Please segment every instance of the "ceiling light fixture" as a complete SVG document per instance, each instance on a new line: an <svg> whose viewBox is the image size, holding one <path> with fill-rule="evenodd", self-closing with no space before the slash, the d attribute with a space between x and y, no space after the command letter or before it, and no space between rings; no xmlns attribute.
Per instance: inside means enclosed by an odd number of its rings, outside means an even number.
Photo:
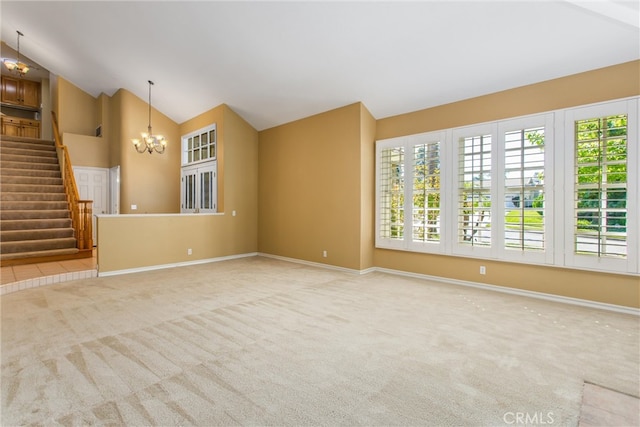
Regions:
<svg viewBox="0 0 640 427"><path fill-rule="evenodd" d="M3 61L4 64L8 70L17 74L20 76L24 76L29 70L29 67L24 63L20 61L20 37L25 35L17 30L17 59L15 60L7 58L4 58Z"/></svg>
<svg viewBox="0 0 640 427"><path fill-rule="evenodd" d="M149 117L148 132L143 132L141 135L143 140L137 139L133 139L132 141L136 150L140 153L148 152L150 155L154 151L161 154L165 151L167 140L161 135L152 135L151 116L151 86L155 84L149 79Z"/></svg>

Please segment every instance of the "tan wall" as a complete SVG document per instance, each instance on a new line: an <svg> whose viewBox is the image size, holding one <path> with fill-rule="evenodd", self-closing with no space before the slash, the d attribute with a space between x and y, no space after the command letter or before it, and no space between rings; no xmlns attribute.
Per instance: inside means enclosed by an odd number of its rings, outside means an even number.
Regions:
<svg viewBox="0 0 640 427"><path fill-rule="evenodd" d="M134 138L139 138L141 132L146 131L149 119L147 103L126 90L120 89L110 101L115 104L111 111L117 113L112 118L114 125L110 130L117 129L116 139L112 138L112 144L118 145L120 149L112 149L112 154L118 151L119 158L112 160L113 166L120 164L120 214L170 213L178 213L180 209L180 157L181 153L179 125L153 108L151 120L154 134L164 135L168 140L167 150L162 154L137 153L130 141ZM137 205L137 210L132 210L130 205Z"/></svg>
<svg viewBox="0 0 640 427"><path fill-rule="evenodd" d="M361 103L351 105L266 130L260 132L259 157L259 252L356 269L361 267L361 252L362 202L362 176ZM327 259L322 256L324 249L329 253ZM367 209L371 213L371 205Z"/></svg>
<svg viewBox="0 0 640 427"><path fill-rule="evenodd" d="M52 123L51 115L52 105L52 96L50 84L50 79L42 79L41 84L41 103L42 107L41 126L41 139L49 140L53 140Z"/></svg>
<svg viewBox="0 0 640 427"><path fill-rule="evenodd" d="M109 155L110 167L121 166L121 159L123 148L121 142L123 139L123 135L119 120L122 115L123 91L119 90L110 98L108 103L102 107L107 109L103 112L103 116L109 117L107 121L103 123L103 132L106 132L108 136Z"/></svg>
<svg viewBox="0 0 640 427"><path fill-rule="evenodd" d="M105 146L109 147L107 155L108 163L108 167L116 166L113 162L111 155L111 146L116 144L112 144L112 127L113 125L111 119L111 97L103 93L97 98L97 122L101 127L102 134L101 138Z"/></svg>
<svg viewBox="0 0 640 427"><path fill-rule="evenodd" d="M640 60L539 83L453 103L378 120L376 138L381 139L451 128L524 115L638 95L640 91Z"/></svg>
<svg viewBox="0 0 640 427"><path fill-rule="evenodd" d="M236 113L225 105L224 107L223 136L224 141L222 154L224 161L218 169L219 186L222 190L223 199L221 205L227 215L233 212L237 213L235 219L228 224L230 231L234 235L234 239L226 243L232 247L241 242L245 242L233 250L239 253L240 248L250 247L252 252L257 251L258 245L258 216L259 212L258 203L258 151L259 141L258 132Z"/></svg>
<svg viewBox="0 0 640 427"><path fill-rule="evenodd" d="M105 168L109 168L109 146L103 139L92 136L74 134L70 133L63 133L63 139L64 143L68 148L72 166L92 167Z"/></svg>
<svg viewBox="0 0 640 427"><path fill-rule="evenodd" d="M506 91L398 116L377 120L377 139L382 139L547 111L562 108L632 96L640 95L640 60L628 63ZM375 265L384 268L484 283L632 307L640 308L640 278L632 276L594 273L574 270L444 256L377 249L375 253ZM479 264L487 266L487 276L479 275Z"/></svg>
<svg viewBox="0 0 640 427"><path fill-rule="evenodd" d="M360 120L360 124L361 128L360 133L361 157L360 161L361 173L361 188L360 192L361 196L360 242L361 260L359 269L364 270L374 266L375 224L375 148L376 120L363 104L361 105Z"/></svg>
<svg viewBox="0 0 640 427"><path fill-rule="evenodd" d="M257 252L258 152L258 133L227 106L220 106L180 125L180 134L196 130L214 122L218 123L219 141L224 140L226 165L224 187L226 210L223 214L129 215L98 217L98 263L100 273L149 267L156 265L181 263ZM186 255L189 248L193 251L193 255ZM235 209L236 217L231 214Z"/></svg>
<svg viewBox="0 0 640 427"><path fill-rule="evenodd" d="M180 135L185 135L216 123L217 141L216 153L217 167L218 189L217 195L218 199L218 212L223 212L225 209L225 153L225 123L224 118L225 110L229 109L224 105L220 105L185 122L180 125Z"/></svg>
<svg viewBox="0 0 640 427"><path fill-rule="evenodd" d="M63 78L58 76L57 81L57 104L56 109L58 120L60 133L72 133L84 135L94 136L97 123L97 99L85 92Z"/></svg>
<svg viewBox="0 0 640 427"><path fill-rule="evenodd" d="M255 252L255 239L238 232L237 224L242 220L240 216L201 214L175 214L153 215L126 215L100 216L97 221L99 245L97 249L97 261L100 274L118 271L195 261ZM192 255L187 254L188 248L192 248Z"/></svg>
<svg viewBox="0 0 640 427"><path fill-rule="evenodd" d="M218 212L229 214L235 211L237 216L241 220L232 222L230 226L238 227L236 231L244 239L248 239L253 242L253 251L257 250L258 222L258 132L228 106L223 104L180 124L180 135L185 135L216 123L217 139L217 174Z"/></svg>

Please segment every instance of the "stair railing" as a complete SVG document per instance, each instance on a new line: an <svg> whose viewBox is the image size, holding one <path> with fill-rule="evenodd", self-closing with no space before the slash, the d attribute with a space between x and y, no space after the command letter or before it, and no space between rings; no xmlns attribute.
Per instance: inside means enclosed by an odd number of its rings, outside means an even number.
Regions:
<svg viewBox="0 0 640 427"><path fill-rule="evenodd" d="M79 196L70 158L68 148L63 144L59 131L58 123L56 114L52 111L52 120L56 149L62 173L64 187L71 215L72 222L77 242L77 249L82 250L90 250L93 248L92 231L92 200L81 200Z"/></svg>

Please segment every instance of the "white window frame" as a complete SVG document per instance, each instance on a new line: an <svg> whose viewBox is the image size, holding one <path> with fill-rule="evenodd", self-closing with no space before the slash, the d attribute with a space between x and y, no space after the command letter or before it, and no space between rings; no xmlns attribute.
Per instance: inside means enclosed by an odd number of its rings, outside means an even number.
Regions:
<svg viewBox="0 0 640 427"><path fill-rule="evenodd" d="M510 250L505 247L506 210L504 202L506 197L504 179L496 179L497 191L497 218L501 219L494 226L499 244L497 250L498 258L523 263L554 264L554 185L554 114L544 114L502 121L498 125L498 143L496 148L497 158L497 168L496 177L505 177L505 137L506 133L523 129L540 127L544 128L544 228L544 251Z"/></svg>
<svg viewBox="0 0 640 427"><path fill-rule="evenodd" d="M190 133L182 136L181 138L182 144L181 151L182 155L181 162L182 166L191 165L201 163L212 162L217 159L217 125L214 123L212 124ZM213 146L213 155L209 155L210 148L207 152L207 158L203 160L199 153L198 160L189 160L189 153L194 151L196 148L189 148L188 143L189 138L193 138L197 137L201 139L203 135L207 135L207 147ZM211 134L214 138L215 141L211 142ZM202 147L200 144L199 149Z"/></svg>
<svg viewBox="0 0 640 427"><path fill-rule="evenodd" d="M640 262L638 250L640 230L638 224L640 220L639 207L640 191L638 169L640 165L640 151L638 147L638 98L631 100L613 102L575 108L566 110L564 117L565 124L564 145L565 172L564 177L566 195L564 205L564 229L565 260L566 266L612 272L638 273ZM611 116L621 114L627 114L627 238L627 256L623 259L618 259L575 253L574 246L574 225L575 159L575 121L601 117Z"/></svg>
<svg viewBox="0 0 640 427"><path fill-rule="evenodd" d="M217 213L217 163L213 161L183 167L181 170L181 213ZM212 173L213 175L209 188L210 192L209 196L213 206L209 208L204 206L204 189L202 183L205 178L207 173ZM194 183L193 194L194 198L193 203L193 207L188 206L187 200L188 194L186 190L186 181L190 175L194 177Z"/></svg>
<svg viewBox="0 0 640 427"><path fill-rule="evenodd" d="M413 241L413 160L414 146L439 142L440 180L440 211L444 212L445 189L447 185L447 172L444 167L447 158L445 140L446 142L446 132L429 132L384 140L376 141L376 159L377 165L382 165L382 151L390 148L402 148L404 152L404 160L403 164L405 197L404 202L404 231L402 239L383 238L380 234L381 226L381 218L380 214L381 205L380 194L382 182L382 168L376 167L376 234L375 241L377 247L435 253L443 253L445 249L447 220L444 216L440 215L440 241Z"/></svg>
<svg viewBox="0 0 640 427"><path fill-rule="evenodd" d="M453 254L481 258L497 258L497 235L495 227L495 218L498 213L496 203L497 198L496 181L496 160L495 149L498 139L498 134L497 123L491 123L453 129L449 145L453 148L453 161L452 170L453 170L451 194L452 208L445 216L449 217L452 224L450 238L453 244ZM489 195L490 193L491 206L489 210L491 223L490 232L490 246L485 246L466 244L459 241L459 201L461 196L460 192L459 183L460 141L465 138L479 136L483 136L487 135L491 136L491 160L490 177L491 185Z"/></svg>
<svg viewBox="0 0 640 427"><path fill-rule="evenodd" d="M180 193L180 199L181 213L217 213L217 207L217 125L214 123L185 135L181 136L181 151L182 155L181 159L182 165L181 170ZM203 159L199 156L198 160L189 159L189 153L195 150L193 146L189 149L188 140L196 137L201 138L206 134L207 136L207 158ZM213 173L210 190L213 206L212 208L205 207L203 194L204 190L202 183L207 173ZM187 201L186 180L190 176L195 176L194 201L194 207L189 207ZM214 141L211 140L211 135L213 135ZM213 149L213 155L211 155L211 149Z"/></svg>
<svg viewBox="0 0 640 427"><path fill-rule="evenodd" d="M638 144L640 139L639 97L611 101L450 129L376 141L376 247L421 252L552 266L637 275L640 271L640 151ZM574 121L627 113L628 118L627 143L627 259L600 258L592 255L575 254L573 249L574 181ZM513 250L505 247L505 145L505 132L536 127L545 127L544 173L545 251ZM458 171L459 139L476 135L491 135L492 146L491 163L491 247L463 245L458 240ZM440 208L440 242L412 242L412 175L413 145L425 142L425 138L440 138L441 193ZM405 151L404 162L405 184L405 231L402 239L384 239L380 237L380 207L381 151L391 147L403 147Z"/></svg>

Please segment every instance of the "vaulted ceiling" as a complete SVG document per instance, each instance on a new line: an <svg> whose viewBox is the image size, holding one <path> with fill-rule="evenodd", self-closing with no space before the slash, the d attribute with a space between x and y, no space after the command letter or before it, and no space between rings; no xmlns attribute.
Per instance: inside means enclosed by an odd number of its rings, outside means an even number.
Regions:
<svg viewBox="0 0 640 427"><path fill-rule="evenodd" d="M24 33L20 46L22 54L94 96L124 88L147 100L149 79L154 81L153 105L176 122L182 122L224 102L260 130L361 100L376 118L387 117L640 58L640 10L638 1L443 1L397 2L393 1L321 2L292 1L186 2L1 1L1 38L9 47L16 48L16 29Z"/></svg>

